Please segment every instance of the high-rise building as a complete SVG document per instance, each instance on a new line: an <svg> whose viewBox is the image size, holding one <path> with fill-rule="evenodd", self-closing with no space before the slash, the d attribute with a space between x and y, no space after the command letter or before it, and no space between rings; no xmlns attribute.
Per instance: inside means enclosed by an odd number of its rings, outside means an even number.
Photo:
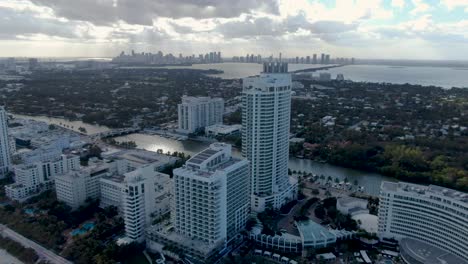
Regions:
<svg viewBox="0 0 468 264"><path fill-rule="evenodd" d="M432 254L444 255L445 260L438 263L465 263L461 259L468 260L468 194L435 185L426 186L401 182L383 182L380 191L378 234L381 239L395 239L400 241L401 254L406 263L428 263L435 258ZM421 249L425 250L424 254L417 253ZM421 261L411 261L417 258Z"/></svg>
<svg viewBox="0 0 468 264"><path fill-rule="evenodd" d="M249 215L250 207L250 191L249 162L245 159L239 159L232 156L231 144L215 143L208 148L189 159L183 167L174 170L173 185L173 195L171 217L174 232L167 232L168 228L164 226L160 227L153 227L149 232L148 244L170 245L195 258L202 263L208 263L210 258L225 247L231 241L236 238L238 233L244 228Z"/></svg>
<svg viewBox="0 0 468 264"><path fill-rule="evenodd" d="M222 124L223 119L224 107L224 101L222 98L196 97L182 96L182 103L178 105L178 127L181 132L192 133L202 129L204 129L204 127L216 124Z"/></svg>
<svg viewBox="0 0 468 264"><path fill-rule="evenodd" d="M8 172L10 171L11 161L10 144L9 140L8 131L7 114L3 106L0 106L0 179L5 177Z"/></svg>
<svg viewBox="0 0 468 264"><path fill-rule="evenodd" d="M322 53L321 56L320 60L320 64L324 64L325 62L325 54Z"/></svg>
<svg viewBox="0 0 468 264"><path fill-rule="evenodd" d="M248 161L232 158L231 145L220 143L214 143L207 149L197 154L186 162L185 166L174 170L174 197L173 201L175 209L172 217L175 229L180 233L203 241L209 244L213 244L233 238L245 225L250 207L250 195Z"/></svg>
<svg viewBox="0 0 468 264"><path fill-rule="evenodd" d="M325 64L330 64L330 56L328 53L325 57Z"/></svg>
<svg viewBox="0 0 468 264"><path fill-rule="evenodd" d="M145 237L146 229L151 223L153 213L156 216L168 211L169 207L169 189L167 188L169 184L169 175L156 172L151 166L147 166L125 174L122 186L123 195L122 196L122 206L123 216L125 223L126 236L133 241L137 241L141 242Z"/></svg>
<svg viewBox="0 0 468 264"><path fill-rule="evenodd" d="M313 64L317 64L317 54L313 54L313 58L312 62Z"/></svg>
<svg viewBox="0 0 468 264"><path fill-rule="evenodd" d="M264 63L262 73L258 76L245 78L243 82L242 103L242 150L243 156L250 161L252 197L251 204L254 211L263 211L266 207L279 208L289 200L295 198L297 190L297 186L288 176L289 144L290 111L291 103L291 76L288 72L288 63Z"/></svg>

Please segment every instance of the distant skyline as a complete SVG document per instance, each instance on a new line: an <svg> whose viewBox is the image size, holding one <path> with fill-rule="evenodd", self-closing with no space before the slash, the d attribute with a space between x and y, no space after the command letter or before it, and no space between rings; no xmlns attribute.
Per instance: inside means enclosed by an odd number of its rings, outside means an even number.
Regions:
<svg viewBox="0 0 468 264"><path fill-rule="evenodd" d="M52 0L1 0L0 5L0 57L115 57L122 51L156 52L160 50L167 52L189 54L205 53L210 50L220 50L225 57L250 53L266 55L282 52L284 57L304 56L316 53L328 53L335 57L349 57L379 59L468 60L468 0L240 0L236 1L220 0L87 0L74 1Z"/></svg>

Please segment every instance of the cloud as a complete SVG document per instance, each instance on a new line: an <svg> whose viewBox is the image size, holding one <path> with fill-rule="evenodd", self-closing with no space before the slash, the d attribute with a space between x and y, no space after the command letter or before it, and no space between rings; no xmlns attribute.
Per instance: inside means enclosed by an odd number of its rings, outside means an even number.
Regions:
<svg viewBox="0 0 468 264"><path fill-rule="evenodd" d="M392 0L391 2L391 6L395 8L399 8L401 9L405 7L405 0Z"/></svg>
<svg viewBox="0 0 468 264"><path fill-rule="evenodd" d="M446 6L449 9L447 10L452 10L459 7L462 8L464 8L464 11L467 12L468 10L468 0L441 0L441 4Z"/></svg>
<svg viewBox="0 0 468 264"><path fill-rule="evenodd" d="M75 22L66 22L55 19L37 17L36 13L29 10L17 10L12 8L0 7L0 39L17 39L19 35L25 37L39 34L64 38L72 38L87 37L86 26ZM80 27L85 30L80 32Z"/></svg>
<svg viewBox="0 0 468 264"><path fill-rule="evenodd" d="M197 18L228 18L237 17L242 14L249 14L253 12L261 12L273 14L278 14L278 6L276 0L240 0L236 1L226 0L199 0L195 1L187 0L85 0L74 1L61 0L31 0L34 4L50 7L58 16L73 20L87 21L96 24L103 25L115 23L119 21L123 21L129 24L152 25L154 19L161 17L178 18L188 17Z"/></svg>
<svg viewBox="0 0 468 264"><path fill-rule="evenodd" d="M412 0L412 5L413 3L414 7L411 11L410 13L413 15L419 14L420 13L424 13L428 11L429 11L430 7L424 0Z"/></svg>
<svg viewBox="0 0 468 264"><path fill-rule="evenodd" d="M318 21L310 25L310 27L313 33L317 33L321 34L326 33L326 34L341 33L356 30L359 24L357 23L346 23L338 21Z"/></svg>

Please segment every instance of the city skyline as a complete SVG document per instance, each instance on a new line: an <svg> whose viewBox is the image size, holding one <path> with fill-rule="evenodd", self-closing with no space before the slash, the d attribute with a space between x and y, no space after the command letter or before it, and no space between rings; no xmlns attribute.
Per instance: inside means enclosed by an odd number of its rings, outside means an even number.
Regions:
<svg viewBox="0 0 468 264"><path fill-rule="evenodd" d="M334 54L338 57L384 59L468 60L468 48L465 44L468 38L468 21L465 17L468 10L468 2L451 0L395 0L361 1L342 0L330 1L296 1L292 4L286 1L274 0L240 1L233 5L224 1L195 2L180 0L174 3L163 1L139 1L131 3L125 0L113 1L82 1L78 4L63 3L51 0L25 0L17 1L8 0L0 2L1 23L5 26L0 28L0 57L114 57L122 50L142 50L154 53L161 49L171 53L198 54L210 50L221 50L226 57L242 54L276 54L281 51L285 55L293 57L316 53Z"/></svg>

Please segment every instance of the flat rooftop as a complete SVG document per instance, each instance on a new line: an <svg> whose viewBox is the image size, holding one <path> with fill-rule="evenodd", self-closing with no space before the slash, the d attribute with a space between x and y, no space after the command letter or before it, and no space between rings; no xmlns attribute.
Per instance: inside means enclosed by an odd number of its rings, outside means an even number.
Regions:
<svg viewBox="0 0 468 264"><path fill-rule="evenodd" d="M382 190L393 192L403 192L412 193L416 195L422 195L427 196L428 194L432 194L440 196L444 196L456 200L466 203L468 203L468 194L463 192L435 185L430 185L428 186L410 183L402 182L391 182L383 181L381 187Z"/></svg>
<svg viewBox="0 0 468 264"><path fill-rule="evenodd" d="M174 231L172 226L167 226L163 227L156 225L154 225L147 229L147 232L153 233L165 238L179 245L184 247L193 249L203 253L204 255L209 254L213 250L223 246L223 240L216 244L209 244L203 241L185 236L178 233Z"/></svg>
<svg viewBox="0 0 468 264"><path fill-rule="evenodd" d="M121 183L124 182L125 178L125 176L120 174L113 174L109 176L102 177L102 179L112 181L117 183Z"/></svg>
<svg viewBox="0 0 468 264"><path fill-rule="evenodd" d="M409 255L410 257L420 262L420 263L429 264L468 264L468 261L464 260L457 256L444 250L421 241L409 238L405 238L400 241L400 251L403 257L405 257L405 254Z"/></svg>
<svg viewBox="0 0 468 264"><path fill-rule="evenodd" d="M189 162L187 163L200 164L202 163L211 157L215 154L222 151L223 150L216 150L212 149L208 148L210 149L206 149L201 152L197 154L186 162Z"/></svg>
<svg viewBox="0 0 468 264"><path fill-rule="evenodd" d="M165 163L177 160L179 158L157 153L157 152L150 151L138 149L133 149L131 150L122 150L114 151L106 153L103 153L103 157L108 159L117 158L124 159L136 163L143 165L156 163L158 162Z"/></svg>

